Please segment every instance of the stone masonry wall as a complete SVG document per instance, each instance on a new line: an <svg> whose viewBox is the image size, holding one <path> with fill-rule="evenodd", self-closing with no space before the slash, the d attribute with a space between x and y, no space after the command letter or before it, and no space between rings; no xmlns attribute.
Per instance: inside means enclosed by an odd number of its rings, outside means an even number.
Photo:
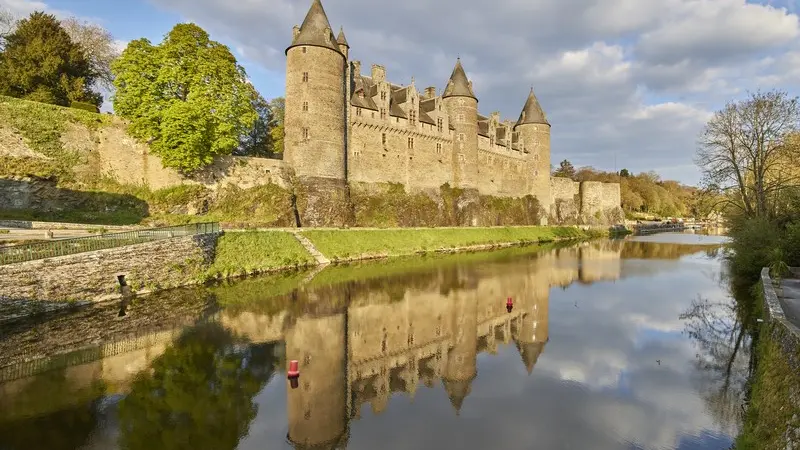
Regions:
<svg viewBox="0 0 800 450"><path fill-rule="evenodd" d="M124 274L133 292L146 292L188 284L194 278L212 261L217 235L204 235L170 239L115 248L7 265L0 265L0 300L39 300L60 302L69 301L101 301L120 297L117 275Z"/></svg>

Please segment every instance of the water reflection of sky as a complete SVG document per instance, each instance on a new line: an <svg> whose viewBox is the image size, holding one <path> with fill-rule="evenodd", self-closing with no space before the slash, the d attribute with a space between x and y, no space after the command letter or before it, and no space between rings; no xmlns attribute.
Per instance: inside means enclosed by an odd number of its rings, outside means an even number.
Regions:
<svg viewBox="0 0 800 450"><path fill-rule="evenodd" d="M497 354L481 353L477 356L477 375L457 416L440 380L431 389L420 384L415 395L394 393L387 408L379 414L374 414L369 403L362 404L360 419L350 421L347 449L515 449L520 448L621 450L626 449L727 449L732 441L730 427L715 420L697 382L697 348L684 332L686 321L679 318L698 297L720 302L731 301L719 281L721 262L702 251L688 255L678 250L676 257L646 258L637 255L660 244L646 243L627 259L605 260L606 273L617 274L592 283L573 283L564 288L553 287L549 290L548 341L530 376L514 343L499 346ZM252 399L258 411L238 445L238 449L293 448L287 441L287 402L293 391L287 391L284 375L279 372L268 381ZM119 423L115 409L120 396L105 399L98 407L98 423L86 449L115 448ZM162 448L154 441L153 450Z"/></svg>

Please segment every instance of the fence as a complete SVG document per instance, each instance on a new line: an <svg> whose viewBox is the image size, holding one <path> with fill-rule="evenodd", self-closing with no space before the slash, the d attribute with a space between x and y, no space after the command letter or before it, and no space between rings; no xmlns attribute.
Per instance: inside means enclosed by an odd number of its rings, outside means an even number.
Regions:
<svg viewBox="0 0 800 450"><path fill-rule="evenodd" d="M61 256L135 244L186 236L211 234L219 232L219 223L214 222L148 229L115 233L109 233L85 237L53 240L51 241L0 247L0 265Z"/></svg>

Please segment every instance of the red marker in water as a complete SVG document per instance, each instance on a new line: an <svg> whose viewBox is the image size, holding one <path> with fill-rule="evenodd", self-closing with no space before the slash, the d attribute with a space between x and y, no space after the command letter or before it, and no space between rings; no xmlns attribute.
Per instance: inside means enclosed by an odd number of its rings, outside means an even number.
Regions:
<svg viewBox="0 0 800 450"><path fill-rule="evenodd" d="M512 311L513 307L513 299L510 297L508 297L506 303L506 308L509 313Z"/></svg>
<svg viewBox="0 0 800 450"><path fill-rule="evenodd" d="M291 360L290 362L289 369L287 375L287 376L290 380L299 378L300 374L299 369L299 364L297 360Z"/></svg>

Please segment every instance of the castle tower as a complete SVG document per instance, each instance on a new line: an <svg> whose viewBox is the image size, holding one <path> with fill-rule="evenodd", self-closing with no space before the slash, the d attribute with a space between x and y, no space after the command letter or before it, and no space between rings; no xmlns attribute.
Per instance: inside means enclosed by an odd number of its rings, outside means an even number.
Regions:
<svg viewBox="0 0 800 450"><path fill-rule="evenodd" d="M478 130L477 109L478 101L472 89L472 83L468 80L459 57L443 93L442 99L451 123L454 127L452 163L455 187L464 188L478 188Z"/></svg>
<svg viewBox="0 0 800 450"><path fill-rule="evenodd" d="M300 178L315 177L337 180L346 180L345 156L346 151L345 86L345 71L349 46L341 32L342 44L334 37L330 24L320 0L314 0L302 25L294 28L293 41L286 51L285 142L284 159Z"/></svg>
<svg viewBox="0 0 800 450"><path fill-rule="evenodd" d="M454 306L453 329L454 334L453 346L448 353L447 365L441 381L458 415L465 399L470 392L472 382L477 374L477 300L474 294L463 292L456 292L453 300Z"/></svg>
<svg viewBox="0 0 800 450"><path fill-rule="evenodd" d="M544 211L544 217L549 216L551 203L550 192L550 125L534 93L532 88L523 108L519 119L513 130L520 133L520 138L524 143L525 148L528 152L528 177L529 183L527 191L536 197Z"/></svg>
<svg viewBox="0 0 800 450"><path fill-rule="evenodd" d="M295 324L285 335L287 360L298 359L300 372L299 385L296 389L291 389L287 380L287 402L289 429L287 438L296 449L317 448L334 448L346 438L347 415L346 390L346 358L345 313L334 313L326 315L307 315L299 318Z"/></svg>

